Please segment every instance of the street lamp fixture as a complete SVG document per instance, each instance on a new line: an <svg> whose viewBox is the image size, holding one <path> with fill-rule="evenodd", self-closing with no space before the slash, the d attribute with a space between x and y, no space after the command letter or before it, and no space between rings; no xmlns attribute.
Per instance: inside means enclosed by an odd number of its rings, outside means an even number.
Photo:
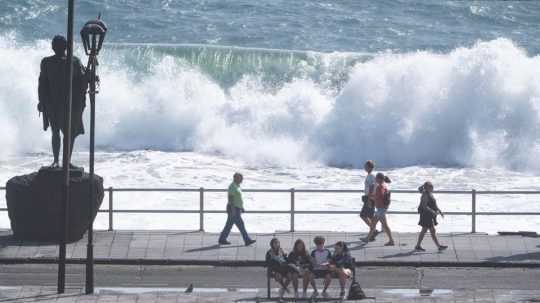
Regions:
<svg viewBox="0 0 540 303"><path fill-rule="evenodd" d="M95 96L98 92L95 87L99 84L99 78L96 73L96 69L98 65L97 57L102 47L107 30L107 25L100 19L101 13L96 20L88 21L83 27L80 32L85 52L89 58L86 71L89 76L89 95L91 108L90 119L90 153L89 157L90 193L90 199L88 215L88 219L89 223L88 230L87 257L86 268L86 279L85 290L86 294L92 294L94 291L94 268L93 245L93 207L92 203L94 203L96 194L94 186L94 161L95 139Z"/></svg>

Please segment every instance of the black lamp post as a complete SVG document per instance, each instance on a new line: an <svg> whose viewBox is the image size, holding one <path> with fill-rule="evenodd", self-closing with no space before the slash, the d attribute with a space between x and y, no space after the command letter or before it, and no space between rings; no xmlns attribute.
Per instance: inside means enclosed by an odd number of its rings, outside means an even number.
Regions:
<svg viewBox="0 0 540 303"><path fill-rule="evenodd" d="M99 84L99 78L96 74L96 69L98 65L97 56L102 47L103 42L107 31L107 28L104 22L100 20L100 14L97 19L87 22L83 27L80 32L85 52L89 57L87 67L87 72L90 76L89 81L89 95L91 108L90 123L90 157L89 161L90 189L90 201L88 215L89 224L88 231L87 257L86 268L86 284L85 290L86 294L92 294L94 291L94 273L93 268L94 264L93 249L93 204L95 200L94 175L94 159L95 137L95 96L98 92L96 89L96 84Z"/></svg>
<svg viewBox="0 0 540 303"><path fill-rule="evenodd" d="M67 40L67 47L66 70L67 77L66 82L67 90L65 116L65 125L63 141L63 171L64 183L63 185L62 218L59 252L58 272L57 289L58 293L64 293L65 289L66 248L66 243L68 236L69 211L70 191L70 176L71 124L72 95L73 57L73 30L74 8L74 0L68 0Z"/></svg>

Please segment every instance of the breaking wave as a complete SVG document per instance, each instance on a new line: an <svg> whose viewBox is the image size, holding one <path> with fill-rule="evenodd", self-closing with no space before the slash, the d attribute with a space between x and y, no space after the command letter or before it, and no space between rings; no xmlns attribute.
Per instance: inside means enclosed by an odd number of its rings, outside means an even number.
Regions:
<svg viewBox="0 0 540 303"><path fill-rule="evenodd" d="M433 165L438 166L502 166L515 169L540 170L540 114L540 56L532 57L508 39L496 39L446 53L420 52L397 54L322 53L194 45L107 45L100 62L101 90L97 98L97 144L101 150L128 150L151 149L169 151L190 151L221 154L227 157L240 158L254 165L286 166L311 161L340 166L359 166L363 159L373 159L383 166ZM35 109L37 101L37 81L40 58L49 54L49 43L44 41L21 45L13 35L0 35L0 125L2 130L0 154L48 151L49 136L40 131L40 120ZM87 137L77 142L84 149Z"/></svg>

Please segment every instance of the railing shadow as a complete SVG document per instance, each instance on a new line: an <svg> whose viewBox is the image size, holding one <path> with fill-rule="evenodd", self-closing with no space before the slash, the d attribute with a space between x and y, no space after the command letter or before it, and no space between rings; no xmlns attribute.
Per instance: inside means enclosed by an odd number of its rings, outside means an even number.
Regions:
<svg viewBox="0 0 540 303"><path fill-rule="evenodd" d="M540 252L535 252L533 253L524 253L507 256L497 256L485 259L487 260L485 261L494 262L510 262L523 261L527 261L540 260ZM540 244L539 246L536 247L540 247Z"/></svg>
<svg viewBox="0 0 540 303"><path fill-rule="evenodd" d="M353 242L346 242L347 245L349 249L349 251L354 251L358 250L365 249L365 248L368 243L361 241L355 241ZM353 246L354 245L356 246Z"/></svg>
<svg viewBox="0 0 540 303"><path fill-rule="evenodd" d="M184 251L185 252L189 253L196 252L200 252L213 250L224 249L228 249L235 248L244 247L244 245L229 245L225 246L217 244L213 244L213 245L206 246L198 248L189 249Z"/></svg>
<svg viewBox="0 0 540 303"><path fill-rule="evenodd" d="M34 302L45 301L49 302L54 301L54 302L58 301L62 301L66 300L63 298L72 298L79 297L83 294L77 293L78 294L58 295L56 293L52 293L50 294L43 294L33 295L22 297L10 298L6 298L0 299L0 302Z"/></svg>
<svg viewBox="0 0 540 303"><path fill-rule="evenodd" d="M191 234L204 233L204 231L194 230L190 231L184 231L174 232L167 235L175 235L173 236L182 235L187 235Z"/></svg>
<svg viewBox="0 0 540 303"><path fill-rule="evenodd" d="M12 235L0 235L0 249L3 248L10 246L51 246L58 245L58 241L24 241L16 238Z"/></svg>
<svg viewBox="0 0 540 303"><path fill-rule="evenodd" d="M382 259L400 258L407 257L415 255L432 255L441 253L439 252L419 252L415 250L410 250L412 251L398 253L389 255L385 255L377 258Z"/></svg>

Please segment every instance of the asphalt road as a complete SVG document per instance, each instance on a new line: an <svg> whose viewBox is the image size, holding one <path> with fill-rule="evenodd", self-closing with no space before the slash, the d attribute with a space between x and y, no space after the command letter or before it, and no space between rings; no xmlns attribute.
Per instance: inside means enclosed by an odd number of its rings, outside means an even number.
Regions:
<svg viewBox="0 0 540 303"><path fill-rule="evenodd" d="M490 268L390 268L378 267L376 268L359 268L357 272L359 280L363 288L386 289L499 289L540 290L540 269ZM95 281L96 287L178 288L184 288L191 284L198 288L265 288L266 284L265 272L263 268L243 267L245 268L178 266L106 266L102 265L95 268ZM54 286L57 279L57 265L37 265L0 265L0 286L18 286L27 285ZM84 266L78 265L67 265L67 286L74 288L84 286ZM337 282L333 282L333 286L337 286Z"/></svg>

